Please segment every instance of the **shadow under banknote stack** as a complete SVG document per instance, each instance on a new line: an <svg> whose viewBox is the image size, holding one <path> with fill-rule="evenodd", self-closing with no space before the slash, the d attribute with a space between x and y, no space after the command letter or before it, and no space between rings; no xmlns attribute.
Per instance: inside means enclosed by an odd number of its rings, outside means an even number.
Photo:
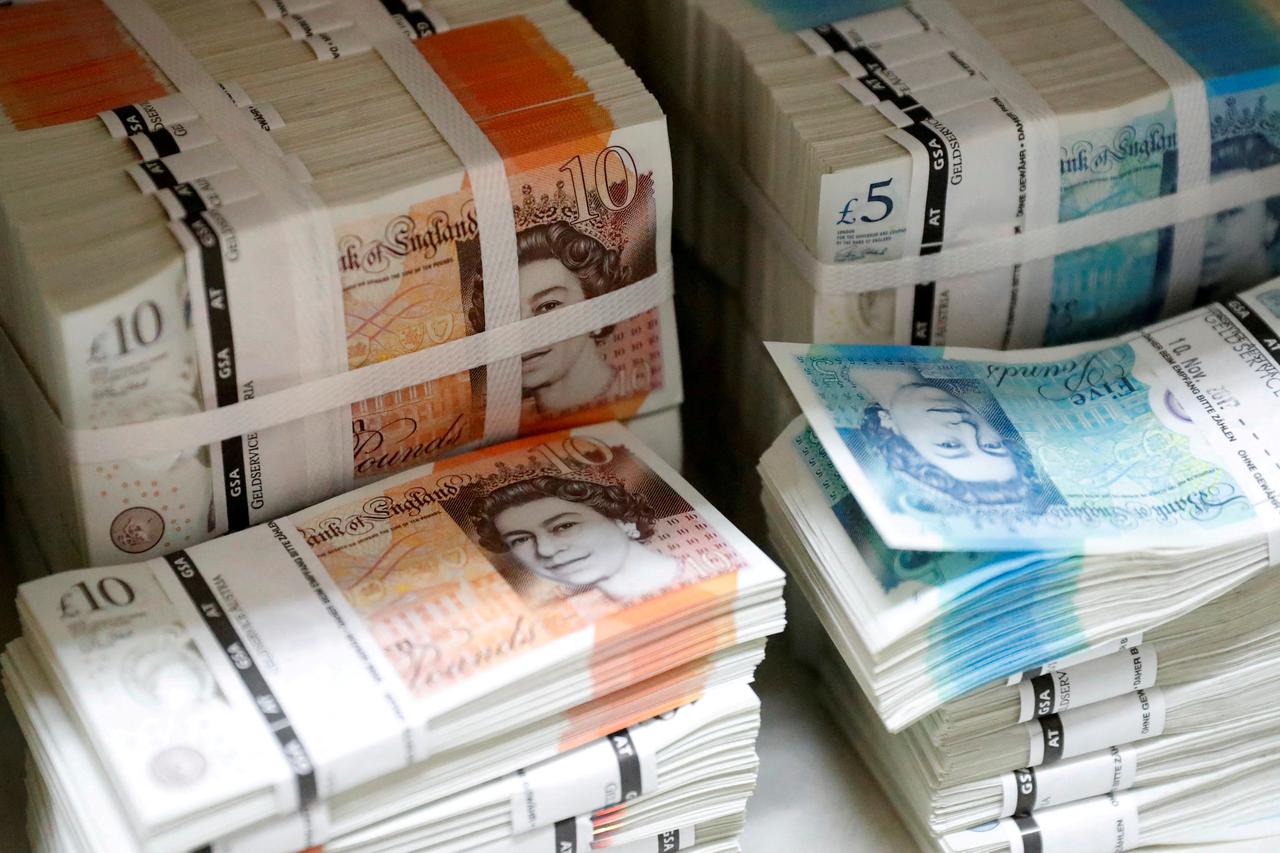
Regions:
<svg viewBox="0 0 1280 853"><path fill-rule="evenodd" d="M1070 849L1078 853L1242 841L1271 846L1280 841L1280 717L1266 696L1280 684L1280 627L1275 622L1280 548L1280 279L1126 336L1077 347L1012 352L879 346L769 344L803 412L760 461L771 541L820 619L827 637L815 645L829 708L882 780L912 832L926 847L954 851Z"/></svg>
<svg viewBox="0 0 1280 853"><path fill-rule="evenodd" d="M3 654L5 688L29 745L30 830L35 851L288 853L322 843L326 851L439 853L470 850L561 853L594 849L734 853L756 774L757 700L748 686L768 636L783 628L782 573L670 468L616 423L514 441L405 472L298 513L150 561L63 573L24 584L18 594L23 633Z"/></svg>
<svg viewBox="0 0 1280 853"><path fill-rule="evenodd" d="M671 113L676 190L674 230L728 286L715 309L717 332L742 338L720 368L727 421L751 459L756 458L796 412L763 361L759 340L980 346L999 349L1057 345L1122 333L1280 275L1280 25L1274 0L1198 4L1169 0L850 0L660 0L623 4L582 0L588 14L636 65Z"/></svg>
<svg viewBox="0 0 1280 853"><path fill-rule="evenodd" d="M18 495L54 568L145 559L255 524L434 458L515 437L619 418L661 417L649 430L677 455L681 381L671 298L670 224L671 178L665 119L656 102L605 41L562 0L444 0L430 5L352 0L229 3L180 0L54 0L0 9L6 56L0 64L0 245L0 369L9 402L0 412L0 449Z"/></svg>

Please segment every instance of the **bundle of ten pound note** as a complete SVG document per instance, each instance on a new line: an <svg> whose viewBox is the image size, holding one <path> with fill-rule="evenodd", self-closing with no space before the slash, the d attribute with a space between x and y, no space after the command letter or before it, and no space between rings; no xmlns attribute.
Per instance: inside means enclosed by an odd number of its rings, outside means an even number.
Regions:
<svg viewBox="0 0 1280 853"><path fill-rule="evenodd" d="M27 513L43 519L41 543L56 566L146 558L262 521L429 459L515 436L666 409L679 402L681 385L670 296L670 169L663 115L636 78L579 16L560 2L389 4L367 2L215 3L61 0L3 9L0 26L13 50L0 103L9 120L0 193L5 248L0 303L6 383L16 402L4 412L4 457Z"/></svg>

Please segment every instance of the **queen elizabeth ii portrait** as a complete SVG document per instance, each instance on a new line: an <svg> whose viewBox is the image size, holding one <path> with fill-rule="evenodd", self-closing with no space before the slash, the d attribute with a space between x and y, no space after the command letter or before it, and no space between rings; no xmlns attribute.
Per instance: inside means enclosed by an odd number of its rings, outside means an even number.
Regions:
<svg viewBox="0 0 1280 853"><path fill-rule="evenodd" d="M629 603L661 593L681 582L682 567L679 559L650 547L656 513L646 498L620 484L572 475L540 474L493 487L477 495L466 512L480 545L493 554L508 555L523 571L557 585L571 595L595 590L614 602Z"/></svg>

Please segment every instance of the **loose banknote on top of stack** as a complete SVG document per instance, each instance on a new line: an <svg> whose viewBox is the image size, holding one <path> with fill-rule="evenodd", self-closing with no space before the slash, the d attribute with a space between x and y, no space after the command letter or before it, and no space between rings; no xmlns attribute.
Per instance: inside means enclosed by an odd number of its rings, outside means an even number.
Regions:
<svg viewBox="0 0 1280 853"><path fill-rule="evenodd" d="M764 456L760 467L771 540L825 627L830 649L819 653L833 710L886 785L918 839L938 849L965 850L1045 849L1104 850L1258 837L1280 843L1279 717L1265 695L1280 684L1280 574L1280 279L1122 337L1096 343L1018 352L867 345L769 344L771 352L804 412Z"/></svg>
<svg viewBox="0 0 1280 853"><path fill-rule="evenodd" d="M1043 0L656 0L625 4L587 1L588 14L642 72L672 114L676 233L727 284L714 316L737 317L735 354L766 340L952 345L1003 349L1063 344L1119 334L1280 275L1280 5L1273 0ZM725 361L720 385L738 390L724 420L747 426L735 436L755 459L796 412L773 382L754 352ZM1018 232L1031 233L1046 256L1019 265L997 249ZM1138 218L1159 203L1173 219Z"/></svg>
<svg viewBox="0 0 1280 853"><path fill-rule="evenodd" d="M2 412L4 460L28 515L41 519L42 543L56 566L143 559L262 521L445 454L520 435L667 410L679 402L681 385L670 291L671 176L665 120L656 102L605 41L562 0L442 0L438 3L292 0L235 3L179 0L54 0L0 8L5 57L0 66L0 318L4 384L12 402Z"/></svg>
<svg viewBox="0 0 1280 853"><path fill-rule="evenodd" d="M328 851L571 853L597 848L732 853L755 780L759 705L748 685L769 636L783 628L782 572L669 468L617 423L516 440L413 469L286 517L148 561L55 574L21 586L18 604L24 634L3 653L4 687L30 747L30 828L35 852L288 853L321 844Z"/></svg>

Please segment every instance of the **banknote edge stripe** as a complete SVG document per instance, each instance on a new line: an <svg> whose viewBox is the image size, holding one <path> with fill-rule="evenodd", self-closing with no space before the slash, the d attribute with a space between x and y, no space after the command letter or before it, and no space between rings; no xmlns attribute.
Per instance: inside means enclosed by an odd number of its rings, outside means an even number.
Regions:
<svg viewBox="0 0 1280 853"><path fill-rule="evenodd" d="M1020 836L1023 853L1042 853L1043 846L1041 833L1035 818L1029 815L1024 815L1012 818L1018 834Z"/></svg>
<svg viewBox="0 0 1280 853"><path fill-rule="evenodd" d="M624 802L640 796L644 793L642 781L641 764L637 747L632 738L629 730L625 728L608 736L608 740L616 758L619 772L619 802Z"/></svg>
<svg viewBox="0 0 1280 853"><path fill-rule="evenodd" d="M304 809L317 800L318 789L314 766L308 752L294 730L293 726L246 645L234 627L194 561L185 550L179 550L163 558L190 598L208 630L221 648L249 694L263 721L280 746L282 757L294 776L299 799L299 808ZM276 714L269 711L271 707L277 709ZM238 662L241 658L248 663Z"/></svg>
<svg viewBox="0 0 1280 853"><path fill-rule="evenodd" d="M381 5L393 18L397 17L403 20L413 33L412 38L419 38L435 34L440 31L438 23L430 18L425 9L412 10L401 0L380 0Z"/></svg>
<svg viewBox="0 0 1280 853"><path fill-rule="evenodd" d="M554 826L554 853L576 853L578 848L577 827L577 817L569 817L556 822Z"/></svg>
<svg viewBox="0 0 1280 853"><path fill-rule="evenodd" d="M946 141L934 127L922 122L917 122L901 129L902 133L916 140L924 149L926 162L930 162L927 178L921 236L920 256L934 255L942 251L945 229L948 180L951 164L951 157ZM925 345L932 343L933 333L933 320L936 298L936 285L934 281L920 283L914 288L910 334L910 344ZM929 149L932 143L942 155L939 167L932 165Z"/></svg>
<svg viewBox="0 0 1280 853"><path fill-rule="evenodd" d="M1055 763L1062 759L1065 746L1065 728L1060 715L1055 713L1050 715L1038 718L1043 745L1043 757L1041 763L1048 764Z"/></svg>
<svg viewBox="0 0 1280 853"><path fill-rule="evenodd" d="M1035 770L1032 766L1012 771L1017 794L1013 814L1017 816L1028 816L1034 811L1037 795L1037 784Z"/></svg>
<svg viewBox="0 0 1280 853"><path fill-rule="evenodd" d="M156 153L156 157L163 157L178 153L182 150L175 137L167 127L164 127L134 135L145 138L151 145Z"/></svg>

